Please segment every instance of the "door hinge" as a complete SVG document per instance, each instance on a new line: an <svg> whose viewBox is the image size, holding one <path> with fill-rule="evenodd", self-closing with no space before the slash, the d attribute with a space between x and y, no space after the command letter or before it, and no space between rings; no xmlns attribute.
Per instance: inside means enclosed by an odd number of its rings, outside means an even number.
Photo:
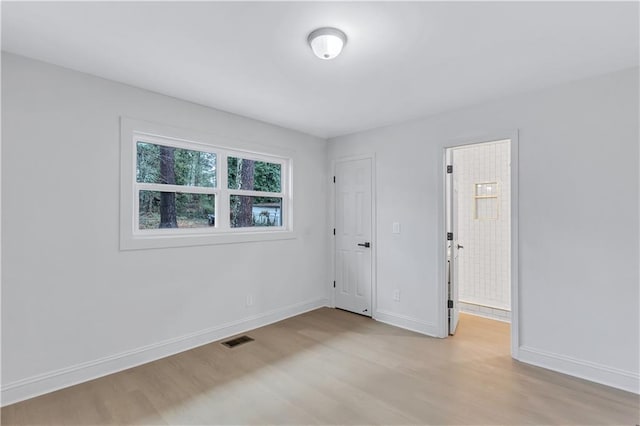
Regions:
<svg viewBox="0 0 640 426"><path fill-rule="evenodd" d="M446 169L447 174L449 174L453 173L453 165L448 165L447 164Z"/></svg>
<svg viewBox="0 0 640 426"><path fill-rule="evenodd" d="M336 177L334 175L333 177L333 183L337 182L336 181Z"/></svg>
<svg viewBox="0 0 640 426"><path fill-rule="evenodd" d="M448 300L448 307L449 309L453 309L454 305L453 307L453 300Z"/></svg>
<svg viewBox="0 0 640 426"><path fill-rule="evenodd" d="M447 241L452 241L453 239L453 233L451 232L447 232Z"/></svg>
<svg viewBox="0 0 640 426"><path fill-rule="evenodd" d="M336 288L336 282L334 279L333 284L333 288Z"/></svg>
<svg viewBox="0 0 640 426"><path fill-rule="evenodd" d="M333 228L333 235L336 235L336 230L337 229Z"/></svg>

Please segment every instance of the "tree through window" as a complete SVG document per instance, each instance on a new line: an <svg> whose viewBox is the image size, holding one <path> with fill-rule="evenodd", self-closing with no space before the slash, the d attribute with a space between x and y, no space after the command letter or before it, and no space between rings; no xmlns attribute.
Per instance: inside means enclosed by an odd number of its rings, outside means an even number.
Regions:
<svg viewBox="0 0 640 426"><path fill-rule="evenodd" d="M166 145L156 141L138 140L136 144L136 183L138 194L137 214L138 230L194 228L212 228L224 229L262 227L282 227L285 194L283 190L283 166L286 160L266 161L256 154L249 156L228 150L212 148L212 151L202 151L179 146L174 140ZM218 159L226 162L226 176L219 176ZM221 211L228 211L228 217L219 217ZM215 205L222 202L222 207Z"/></svg>
<svg viewBox="0 0 640 426"><path fill-rule="evenodd" d="M278 240L294 238L292 213L293 205L291 190L292 159L288 150L274 146L275 154L263 153L264 146L244 141L235 141L210 134L121 117L120 246L122 250L216 244L252 241ZM236 145L244 149L225 148L216 144L221 141ZM256 147L258 152L247 147Z"/></svg>
<svg viewBox="0 0 640 426"><path fill-rule="evenodd" d="M140 188L139 195L138 221L139 229L189 228L214 226L215 204L216 169L216 153L184 149L165 145L137 142L137 158L136 171L137 181Z"/></svg>
<svg viewBox="0 0 640 426"><path fill-rule="evenodd" d="M239 191L231 195L230 202L231 209L230 213L231 227L276 226L282 226L282 197L264 196L258 193L270 193L276 195L282 192L282 164L247 159L229 156L228 161L228 188Z"/></svg>

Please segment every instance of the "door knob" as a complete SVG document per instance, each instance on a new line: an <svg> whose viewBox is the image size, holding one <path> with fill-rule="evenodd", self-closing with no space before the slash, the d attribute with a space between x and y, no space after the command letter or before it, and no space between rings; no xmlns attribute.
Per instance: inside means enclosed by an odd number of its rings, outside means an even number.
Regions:
<svg viewBox="0 0 640 426"><path fill-rule="evenodd" d="M458 244L457 245L457 249L463 249L464 247L462 245Z"/></svg>
<svg viewBox="0 0 640 426"><path fill-rule="evenodd" d="M368 242L364 242L366 243L359 243L356 245L368 248L370 247L370 243Z"/></svg>

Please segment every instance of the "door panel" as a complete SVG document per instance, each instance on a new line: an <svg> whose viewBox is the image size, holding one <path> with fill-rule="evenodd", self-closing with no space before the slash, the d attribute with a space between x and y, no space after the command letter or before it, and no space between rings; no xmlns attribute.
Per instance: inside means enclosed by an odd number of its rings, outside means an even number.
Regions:
<svg viewBox="0 0 640 426"><path fill-rule="evenodd" d="M455 334L459 318L458 292L459 268L459 253L457 236L458 232L458 194L454 177L454 173L447 173L445 181L446 227L447 233L453 234L453 240L446 240L447 254L447 275L448 297L448 333L451 335ZM453 150L447 148L446 157L446 164L452 165L454 152Z"/></svg>
<svg viewBox="0 0 640 426"><path fill-rule="evenodd" d="M336 250L336 282L335 303L336 307L365 315L371 316L372 276L372 250L370 245L372 233L372 166L371 159L343 161L336 163L336 234L335 238ZM369 243L369 247L365 247L364 243Z"/></svg>
<svg viewBox="0 0 640 426"><path fill-rule="evenodd" d="M458 191L456 187L455 179L454 178L452 198L452 231L454 236L453 241L450 241L451 245L452 258L451 279L451 294L452 306L450 314L450 328L449 332L451 335L455 334L459 319L459 306L458 302L459 294L459 282L460 246L458 236L459 231L458 222Z"/></svg>

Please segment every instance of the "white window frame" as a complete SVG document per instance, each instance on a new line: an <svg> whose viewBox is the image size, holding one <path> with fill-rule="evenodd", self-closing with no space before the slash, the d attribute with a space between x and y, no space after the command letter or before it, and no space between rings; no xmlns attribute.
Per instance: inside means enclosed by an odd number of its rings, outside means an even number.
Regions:
<svg viewBox="0 0 640 426"><path fill-rule="evenodd" d="M500 202L499 195L499 182L496 180L488 182L479 182L473 183L473 219L481 221L495 221L499 219ZM478 200L482 199L494 199L496 203L495 208L495 216L486 216L480 217L478 211ZM495 185L496 191L489 195L478 195L478 185Z"/></svg>
<svg viewBox="0 0 640 426"><path fill-rule="evenodd" d="M121 128L120 250L128 250L175 247L289 239L296 238L293 228L292 170L292 153L279 148L270 148L268 153L244 141L233 141L215 136L138 120L121 117ZM136 178L137 156L137 142L167 146L216 154L216 187L201 187L148 183L138 183ZM139 229L139 190L211 194L215 196L215 212L216 222L214 226L197 228ZM234 157L277 164L281 165L281 192L270 192L236 189L228 189L227 157ZM282 198L282 226L230 228L230 199L231 195L238 195ZM232 143L235 148L228 148Z"/></svg>

